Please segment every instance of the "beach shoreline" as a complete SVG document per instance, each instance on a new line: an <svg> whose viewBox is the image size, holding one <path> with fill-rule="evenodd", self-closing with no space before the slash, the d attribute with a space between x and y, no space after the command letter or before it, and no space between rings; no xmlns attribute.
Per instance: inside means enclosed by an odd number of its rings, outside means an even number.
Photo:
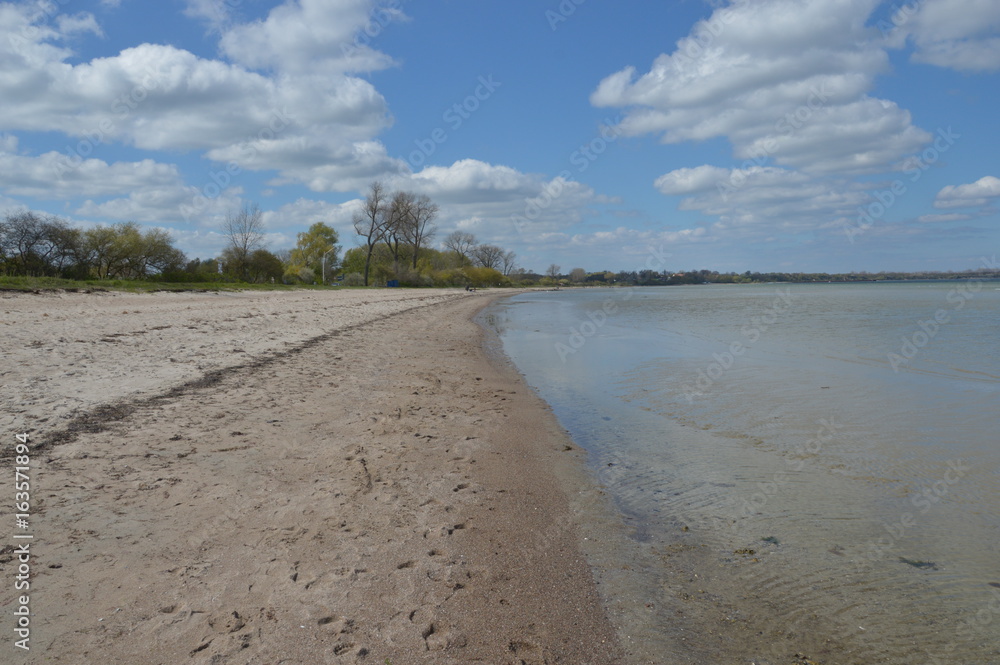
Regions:
<svg viewBox="0 0 1000 665"><path fill-rule="evenodd" d="M13 448L15 432L30 432L32 473L31 650L16 650L17 662L192 663L628 663L597 590L578 522L581 506L600 513L607 500L585 472L584 455L513 368L488 356L474 314L508 292L402 291L254 294L223 298L200 294L16 296L1 301L14 339L4 394L4 448ZM16 592L6 583L0 595L12 651ZM16 561L7 547L0 566L8 578Z"/></svg>

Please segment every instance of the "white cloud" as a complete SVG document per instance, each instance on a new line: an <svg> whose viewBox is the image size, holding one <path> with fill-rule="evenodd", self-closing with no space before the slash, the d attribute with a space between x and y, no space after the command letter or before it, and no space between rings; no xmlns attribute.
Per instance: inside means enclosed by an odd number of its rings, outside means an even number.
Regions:
<svg viewBox="0 0 1000 665"><path fill-rule="evenodd" d="M954 186L950 185L943 188L938 192L934 202L935 207L941 209L983 207L989 206L995 199L1000 198L1000 178L993 176L985 176L974 183Z"/></svg>
<svg viewBox="0 0 1000 665"><path fill-rule="evenodd" d="M878 2L874 0L759 0L718 10L677 43L674 52L657 57L648 73L640 75L630 66L604 79L590 97L594 106L627 108L620 128L625 135L660 134L665 144L727 137L738 159L761 158L817 173L866 173L882 171L924 145L932 136L912 125L910 114L891 102L867 97L877 75L888 70L888 54L868 40L864 22Z"/></svg>
<svg viewBox="0 0 1000 665"><path fill-rule="evenodd" d="M391 58L368 47L364 40L360 40L356 37L373 22L374 0L288 0L270 11L266 19L234 27L224 33L221 42L223 52L235 61L247 67L293 73L329 74L334 73L371 71L385 68L392 64ZM379 22L402 18L401 10L382 7Z"/></svg>
<svg viewBox="0 0 1000 665"><path fill-rule="evenodd" d="M869 198L859 186L844 180L819 179L804 173L779 168L755 166L737 169L723 169L712 165L674 170L658 178L655 185L663 194L685 196L678 205L681 210L698 212L714 220L709 236L765 239L775 232L787 234L809 234L833 232L842 227Z"/></svg>
<svg viewBox="0 0 1000 665"><path fill-rule="evenodd" d="M117 142L146 150L204 151L208 158L249 170L278 170L277 183L303 182L316 191L351 191L377 175L403 171L403 164L387 156L375 137L392 123L384 99L370 82L321 67L323 63L303 55L315 68L286 63L278 74L247 70L248 65L201 58L188 51L167 45L139 44L116 55L70 65L71 51L53 44L74 31L100 29L92 16L61 17L56 28L30 7L0 3L0 127L13 131L60 132L93 144ZM342 45L354 46L354 33L370 21L370 2L346 0L339 2L289 2L275 9L266 21L230 28L234 40L246 31L262 30L261 38L274 38L292 24L313 33L313 40L339 52ZM194 3L188 10L204 9L212 3Z"/></svg>
<svg viewBox="0 0 1000 665"><path fill-rule="evenodd" d="M233 6L240 3L234 3L230 0L185 0L184 14L189 17L206 21L212 28L220 29L231 21Z"/></svg>
<svg viewBox="0 0 1000 665"><path fill-rule="evenodd" d="M391 189L401 189L427 195L442 207L439 225L443 230L463 229L488 237L490 241L505 244L532 242L543 235L560 232L577 224L591 214L592 206L609 202L587 186L560 176L552 178L524 173L507 166L490 164L479 160L465 159L448 166L429 166L416 173L402 173L384 180Z"/></svg>
<svg viewBox="0 0 1000 665"><path fill-rule="evenodd" d="M70 35L80 33L89 33L99 36L104 36L103 30L101 29L93 15L87 12L83 12L74 15L60 14L56 19L59 31L63 35Z"/></svg>
<svg viewBox="0 0 1000 665"><path fill-rule="evenodd" d="M355 235L352 226L353 214L361 209L361 200L357 199L342 203L335 203L301 198L274 211L265 211L263 218L266 228L271 230L280 229L300 228L304 229L318 222L326 223L336 229L340 235L341 245Z"/></svg>
<svg viewBox="0 0 1000 665"><path fill-rule="evenodd" d="M17 153L17 138L8 134L0 140L0 181L8 194L45 200L74 198L82 196L97 197L128 193L145 188L155 188L167 186L179 186L181 177L175 166L156 162L149 159L133 162L108 163L98 159L72 158L64 153L50 152L34 157Z"/></svg>
<svg viewBox="0 0 1000 665"><path fill-rule="evenodd" d="M975 218L974 215L958 213L952 213L948 214L935 214L918 216L917 221L921 223L937 223L946 222L967 221Z"/></svg>
<svg viewBox="0 0 1000 665"><path fill-rule="evenodd" d="M981 71L995 71L1000 69L1000 4L992 0L923 0L918 3L908 3L896 11L891 22L892 26L898 28L891 33L895 46L900 46L907 36L913 41L916 48L911 58L915 61L958 70Z"/></svg>
<svg viewBox="0 0 1000 665"><path fill-rule="evenodd" d="M654 183L657 189L666 195L682 195L711 190L718 189L720 183L724 183L730 178L732 171L729 169L706 165L690 168L683 168L672 171L658 178Z"/></svg>

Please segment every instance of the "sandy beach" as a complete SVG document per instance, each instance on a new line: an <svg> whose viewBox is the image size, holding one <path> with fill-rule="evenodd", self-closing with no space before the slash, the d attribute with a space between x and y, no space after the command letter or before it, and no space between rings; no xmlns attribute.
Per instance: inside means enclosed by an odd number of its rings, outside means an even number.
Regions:
<svg viewBox="0 0 1000 665"><path fill-rule="evenodd" d="M623 650L602 605L574 517L581 502L602 500L583 470L583 452L572 444L546 407L511 369L484 351L482 332L470 319L491 298L506 295L445 290L355 290L340 292L247 292L216 294L4 294L0 303L3 331L1 462L11 476L16 433L30 433L30 542L30 590L14 591L17 565L14 516L8 514L0 557L3 663L224 664L409 663L535 665L624 663ZM30 652L15 647L16 614L22 593L30 593Z"/></svg>

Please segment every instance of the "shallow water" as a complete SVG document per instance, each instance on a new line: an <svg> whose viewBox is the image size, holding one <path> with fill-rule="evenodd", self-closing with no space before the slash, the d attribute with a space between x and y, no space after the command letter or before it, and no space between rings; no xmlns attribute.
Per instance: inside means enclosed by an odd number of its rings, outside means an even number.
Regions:
<svg viewBox="0 0 1000 665"><path fill-rule="evenodd" d="M590 456L594 472L614 497L635 538L656 555L644 560L649 612L638 621L652 650L681 662L702 662L681 642L681 629L707 629L718 644L715 652L758 663L784 662L796 652L824 663L1000 663L1000 449L996 424L1000 383L1000 282L951 282L712 286L629 289L588 289L522 294L494 306L486 315L512 360ZM637 594L639 589L626 587L615 593Z"/></svg>

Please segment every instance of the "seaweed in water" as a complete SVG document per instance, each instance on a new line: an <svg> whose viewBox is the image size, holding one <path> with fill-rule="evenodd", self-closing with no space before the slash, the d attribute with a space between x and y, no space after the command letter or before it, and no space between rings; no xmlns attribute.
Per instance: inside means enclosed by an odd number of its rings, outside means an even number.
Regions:
<svg viewBox="0 0 1000 665"><path fill-rule="evenodd" d="M899 561L916 568L921 569L926 569L937 570L938 568L936 563L928 561L913 560L905 557L899 557Z"/></svg>

